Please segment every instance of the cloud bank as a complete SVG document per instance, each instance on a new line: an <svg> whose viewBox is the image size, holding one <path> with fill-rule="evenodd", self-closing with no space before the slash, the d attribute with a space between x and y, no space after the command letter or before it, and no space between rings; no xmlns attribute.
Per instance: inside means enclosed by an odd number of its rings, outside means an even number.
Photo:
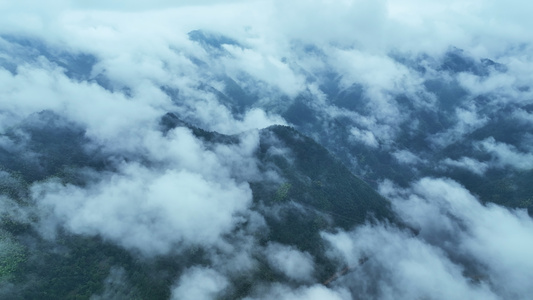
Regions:
<svg viewBox="0 0 533 300"><path fill-rule="evenodd" d="M514 299L527 299L532 292L526 280L531 275L528 254L532 246L532 220L524 211L507 209L496 205L483 205L462 186L448 179L423 178L408 189L401 189L388 182L382 183L381 192L391 198L397 212L411 225L420 230L418 235L385 225L360 227L350 232L326 233L322 236L336 249L331 255L340 255L351 269L348 274L334 282L334 286L348 286L354 298L377 299L410 299L417 298L448 299L453 298Z"/></svg>

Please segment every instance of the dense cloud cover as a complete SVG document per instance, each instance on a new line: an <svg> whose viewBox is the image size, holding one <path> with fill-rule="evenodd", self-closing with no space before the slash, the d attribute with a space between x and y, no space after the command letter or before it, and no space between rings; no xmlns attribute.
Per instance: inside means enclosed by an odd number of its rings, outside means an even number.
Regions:
<svg viewBox="0 0 533 300"><path fill-rule="evenodd" d="M61 232L82 236L97 236L145 259L202 250L208 259L180 271L169 288L171 299L213 299L235 293L235 278L257 268L268 269L278 280L256 282L244 299L531 299L533 231L531 190L527 190L533 168L533 68L531 4L525 1L431 1L411 0L281 1L273 0L241 1L90 1L0 1L0 157L17 157L20 163L48 175L24 185L18 175L0 170L2 186L24 186L29 192L21 195L3 191L0 200L1 216L32 225L43 238L53 242ZM325 230L317 241L328 260L347 271L327 285L317 275L325 258L294 246L276 242L260 243L260 237L271 230L264 219L287 207L264 208L253 203L252 183L282 184L284 180L271 165L264 166L255 155L261 147L259 130L275 124L291 125L332 151L352 172L370 182L391 204L402 225L374 221L348 230ZM59 170L50 171L39 134L44 127L71 133L70 150L59 150L62 158L79 153L83 166L76 165L72 181L66 183ZM93 299L118 298L130 294L127 270L114 266L105 281L104 290ZM233 137L234 143L217 142L197 136L191 126ZM268 155L284 157L290 166L294 154L272 139ZM191 125L163 128L161 118L169 112ZM0 230L0 250L20 247L9 235ZM15 289L10 283L1 283L0 296ZM310 209L289 202L304 213ZM499 188L492 191L486 182Z"/></svg>

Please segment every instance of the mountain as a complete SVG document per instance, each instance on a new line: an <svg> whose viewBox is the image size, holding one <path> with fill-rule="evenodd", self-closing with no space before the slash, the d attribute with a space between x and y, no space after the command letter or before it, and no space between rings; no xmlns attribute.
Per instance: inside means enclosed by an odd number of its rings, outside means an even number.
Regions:
<svg viewBox="0 0 533 300"><path fill-rule="evenodd" d="M268 232L256 232L259 246L278 243L312 255L316 264L315 272L320 283L336 273L341 266L326 255L327 248L320 236L321 232L333 231L337 228L349 229L366 222L397 222L389 202L347 169L323 147L291 127L276 125L258 131L259 143L254 154L262 173L275 172L280 176L274 180L251 178L249 182L253 195L253 202L250 209L264 216ZM134 299L166 299L170 294L166 282L194 264L208 260L201 249L146 260L129 253L99 236L79 236L60 231L57 238L52 241L42 238L30 220L17 220L4 215L1 227L3 233L2 242L10 251L4 253L2 277L9 278L15 283L24 283L30 278L36 278L29 288L8 293L15 298L66 299L85 298L103 291L105 278L109 272L119 272L129 284L127 294ZM12 140L20 145L22 138L25 152L4 150L2 154L3 181L2 190L13 197L28 214L38 217L36 204L28 201L32 185L40 181L59 180L62 185L87 185L84 168L101 172L116 170L110 157L90 147L84 131L52 111L42 111L27 118L4 134L2 138ZM239 144L240 137L206 131L182 121L174 113L167 113L160 119L161 133L166 134L177 128L185 128L211 147ZM283 280L284 275L271 267L264 258L256 257L258 267L243 276L234 277L235 290L225 297L230 299L248 294L255 282Z"/></svg>

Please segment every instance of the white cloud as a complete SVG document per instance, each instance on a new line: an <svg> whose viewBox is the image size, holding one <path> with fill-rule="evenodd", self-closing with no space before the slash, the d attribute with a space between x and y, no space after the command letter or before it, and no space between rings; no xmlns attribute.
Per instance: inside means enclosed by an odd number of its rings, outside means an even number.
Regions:
<svg viewBox="0 0 533 300"><path fill-rule="evenodd" d="M528 299L532 292L526 278L531 278L533 261L528 253L533 249L533 221L524 210L511 210L492 204L484 206L468 191L457 183L448 179L423 178L404 190L387 181L380 184L380 192L392 200L395 210L406 223L420 231L416 234L386 225L364 225L349 232L323 233L322 237L332 245L331 256L343 258L350 271L333 282L333 286L349 287L354 296L372 299L415 299L420 298L443 299Z"/></svg>
<svg viewBox="0 0 533 300"><path fill-rule="evenodd" d="M379 142L378 141L372 132L368 130L362 130L355 127L354 127L350 130L351 136L351 138L366 145L370 147L375 148L379 146Z"/></svg>
<svg viewBox="0 0 533 300"><path fill-rule="evenodd" d="M44 61L42 66L20 66L16 75L11 74L0 69L1 80L7 84L0 87L0 96L5 99L0 105L0 110L7 112L9 120L5 126L10 125L32 114L45 110L50 110L87 127L87 136L98 142L105 143L112 141L122 141L126 144L126 138L139 133L132 132L131 128L149 128L155 126L156 118L163 114L163 108L168 106L167 99L156 94L149 100L145 98L126 98L122 93L112 93L95 84L84 82L76 82L68 78L57 68Z"/></svg>
<svg viewBox="0 0 533 300"><path fill-rule="evenodd" d="M518 102L517 100L522 98L519 92L516 91L517 81L518 77L512 73L498 73L494 72L485 78L468 73L462 73L457 76L458 81L460 85L471 93L474 97L480 95L489 95L493 98L499 98L499 101L509 101ZM513 100L506 100L509 98L517 98Z"/></svg>
<svg viewBox="0 0 533 300"><path fill-rule="evenodd" d="M478 147L483 150L489 153L496 159L496 163L500 166L510 166L519 170L529 170L533 168L533 154L528 152L524 153L519 151L516 147L504 143L498 142L492 137L490 137L478 143Z"/></svg>
<svg viewBox="0 0 533 300"><path fill-rule="evenodd" d="M391 91L402 90L406 88L405 84L411 72L406 67L396 62L391 58L386 56L367 53L356 50L346 50L333 48L328 54L330 55L330 65L334 67L344 75L341 82L343 87L348 87L355 82L362 84L370 90Z"/></svg>
<svg viewBox="0 0 533 300"><path fill-rule="evenodd" d="M426 162L426 161L417 156L413 153L408 150L400 150L393 152L392 155L397 161L403 164L409 164L413 165Z"/></svg>
<svg viewBox="0 0 533 300"><path fill-rule="evenodd" d="M441 132L437 133L430 137L430 141L441 147L445 147L463 139L463 137L488 123L489 118L478 112L478 107L473 104L465 108L455 108L454 125Z"/></svg>
<svg viewBox="0 0 533 300"><path fill-rule="evenodd" d="M225 134L236 134L250 130L261 129L274 125L287 125L287 122L283 118L278 115L265 112L265 110L258 108L253 108L245 112L243 118L235 118L227 108L217 103L210 107L211 104L204 103L207 107L199 103L195 103L196 107L194 118L206 125L205 129L212 130Z"/></svg>
<svg viewBox="0 0 533 300"><path fill-rule="evenodd" d="M396 49L403 51L425 51L433 54L444 51L451 45L474 50L485 56L493 56L509 49L509 44L517 45L528 40L530 20L526 13L529 4L519 0L515 0L503 5L497 1L483 1L475 0L446 2L413 0L380 1L354 0L333 2L324 0L306 1L182 1L178 3L161 0L148 3L118 1L111 3L100 1L83 4L72 1L50 1L45 4L19 2L2 4L6 17L2 22L4 31L36 31L47 37L56 36L67 27L60 26L66 16L82 12L85 16L106 15L124 24L126 18L150 17L153 22L138 22L150 30L162 23L176 26L167 28L211 28L226 31L239 28L236 32L243 33L245 27L262 37L275 40L277 45L269 45L274 49L282 45L285 38L296 39L321 45L330 43L345 46L356 45L361 48L376 51ZM140 28L133 22L128 22L132 28ZM164 16L175 16L170 20ZM141 28L139 33L147 33ZM86 17L77 19L87 21Z"/></svg>
<svg viewBox="0 0 533 300"><path fill-rule="evenodd" d="M343 233L344 239L348 236L353 246L349 250L342 244L338 246L345 251L341 252L352 271L338 280L337 284L350 286L354 296L372 299L415 299L420 298L443 299L460 299L464 298L485 299L497 299L486 285L477 286L470 283L461 273L461 268L453 264L440 250L406 234L390 228L378 226L378 227L364 226L349 233ZM336 234L327 234L323 237L337 249L339 239ZM365 264L359 266L359 258L369 258Z"/></svg>
<svg viewBox="0 0 533 300"><path fill-rule="evenodd" d="M239 47L230 45L224 45L224 47L233 57L225 61L226 69L229 74L233 74L242 77L239 73L245 72L247 76L251 76L256 79L264 81L269 84L280 89L283 93L293 97L297 96L304 88L304 79L294 73L286 63L282 62L280 58L270 56L266 56L249 49L243 49Z"/></svg>
<svg viewBox="0 0 533 300"><path fill-rule="evenodd" d="M254 297L246 297L245 300L260 299L269 299L292 300L306 299L311 300L320 300L324 299L333 300L343 300L352 299L346 290L337 290L329 289L321 285L315 285L307 287L302 287L295 289L279 284L273 284L273 285L259 292L262 296Z"/></svg>
<svg viewBox="0 0 533 300"><path fill-rule="evenodd" d="M243 119L242 124L241 131L244 131L252 129L260 129L265 128L269 126L276 125L287 125L286 121L282 118L280 116L268 114L263 110L257 108L253 108L246 113Z"/></svg>
<svg viewBox="0 0 533 300"><path fill-rule="evenodd" d="M133 298L138 291L136 289L131 287L127 277L127 274L125 269L118 267L111 267L109 274L104 281L104 290L99 294L91 296L90 300L103 300L116 299Z"/></svg>
<svg viewBox="0 0 533 300"><path fill-rule="evenodd" d="M444 159L442 163L448 166L460 168L471 171L472 172L478 175L482 175L486 172L489 167L488 163L478 161L478 160L468 157L462 157L458 160L453 160L449 158Z"/></svg>
<svg viewBox="0 0 533 300"><path fill-rule="evenodd" d="M276 8L274 17L279 17L273 25L273 29L291 38L321 45L329 43L338 44L344 46L353 46L355 42L359 46L366 48L378 48L382 45L383 29L386 21L384 1L369 1L365 0L355 1L338 1L334 2L325 0L309 1L298 0L289 2L285 1L272 1Z"/></svg>
<svg viewBox="0 0 533 300"><path fill-rule="evenodd" d="M533 248L533 221L524 210L511 210L492 204L484 206L467 190L452 180L424 178L414 184L410 190L400 190L388 184L381 187L381 191L387 196L393 199L393 203L401 216L413 226L420 229L420 238L444 251L451 257L464 261L475 262L467 264L467 274L473 272L476 279L481 281L482 285L488 285L494 294L503 299L527 299L532 292L531 287L523 280L532 276L532 267L533 261L528 254Z"/></svg>
<svg viewBox="0 0 533 300"><path fill-rule="evenodd" d="M512 114L513 117L519 121L527 125L533 125L533 114L530 113L522 109L516 109Z"/></svg>
<svg viewBox="0 0 533 300"><path fill-rule="evenodd" d="M181 277L177 285L172 291L171 299L182 300L204 300L215 299L219 293L223 292L225 288L227 288L229 283L227 279L222 275L214 270L206 268L195 267L187 270Z"/></svg>
<svg viewBox="0 0 533 300"><path fill-rule="evenodd" d="M314 264L312 256L308 253L300 251L292 247L275 243L271 243L265 250L267 259L273 268L284 273L288 277L294 280L303 281L308 281L313 278Z"/></svg>
<svg viewBox="0 0 533 300"><path fill-rule="evenodd" d="M55 226L60 225L77 234L100 235L129 249L138 250L148 255L169 253L175 247L182 245L196 245L209 246L215 244L222 235L230 231L239 221L235 214L246 210L251 200L251 191L247 185L234 183L230 180L225 182L206 179L199 174L184 170L150 170L136 164L124 165L120 173L106 176L100 181L86 188L62 184L52 181L37 184L32 187L33 195L42 216L42 230L46 235L54 234Z"/></svg>

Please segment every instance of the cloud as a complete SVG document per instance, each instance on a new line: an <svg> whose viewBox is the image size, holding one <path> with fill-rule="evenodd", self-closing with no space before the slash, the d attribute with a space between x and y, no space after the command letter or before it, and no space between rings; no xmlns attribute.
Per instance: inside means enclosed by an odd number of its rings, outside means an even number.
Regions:
<svg viewBox="0 0 533 300"><path fill-rule="evenodd" d="M489 164L477 160L469 157L461 157L461 158L457 160L453 160L449 158L447 158L441 162L444 163L442 164L449 166L464 169L473 172L473 173L478 175L482 175L486 172L489 167Z"/></svg>
<svg viewBox="0 0 533 300"><path fill-rule="evenodd" d="M168 26L190 29L207 28L218 29L227 32L233 29L241 35L246 27L256 35L256 41L263 40L262 45L276 52L287 47L286 39L298 39L319 45L332 44L343 46L356 46L366 50L386 52L394 48L404 52L421 51L433 54L443 52L451 45L466 49L471 49L485 56L500 54L509 49L509 44L516 45L528 40L529 18L522 13L530 4L515 0L505 6L495 1L484 2L482 6L478 0L454 1L444 4L433 1L410 0L388 1L353 0L334 2L321 0L309 1L217 1L213 0L172 2L162 0L149 3L119 1L111 3L100 1L83 4L72 1L51 1L44 4L3 3L6 16L2 23L11 27L2 26L5 31L23 30L38 32L48 37L57 36L75 28L61 26L63 22L73 22L72 16L77 14L77 20L74 24L82 24L88 28L97 28L102 16L107 16L119 23L128 23L131 28L141 28L126 19L151 17L152 22L142 22L146 28L138 31L143 35L163 23ZM265 37L275 42L269 44L264 42ZM168 29L158 33L168 33ZM509 41L504 43L494 41Z"/></svg>
<svg viewBox="0 0 533 300"><path fill-rule="evenodd" d="M295 74L287 64L281 61L281 58L266 56L249 49L243 49L239 47L230 45L224 45L224 47L235 59L230 59L225 62L228 74L241 77L247 76L238 74L244 72L249 76L264 81L270 85L279 88L285 94L294 97L304 90L304 78Z"/></svg>
<svg viewBox="0 0 533 300"><path fill-rule="evenodd" d="M32 186L32 193L42 215L42 229L46 235L53 234L56 226L61 225L76 234L99 235L129 249L137 250L147 255L166 254L181 245L189 246L194 245L209 246L215 244L222 235L229 232L239 221L235 214L245 211L251 200L251 191L247 185L237 184L230 180L226 182L209 180L196 173L185 170L174 170L170 169L161 171L151 170L136 164L122 165L120 173L104 176L103 180L85 188L69 185L65 186L55 181L49 181Z"/></svg>
<svg viewBox="0 0 533 300"><path fill-rule="evenodd" d="M195 267L186 271L184 275L182 275L177 285L172 291L171 299L181 299L185 300L189 299L194 300L202 300L215 299L219 293L223 292L225 288L227 288L229 283L227 279L216 271L205 268Z"/></svg>
<svg viewBox="0 0 533 300"><path fill-rule="evenodd" d="M496 162L500 167L505 166L509 166L519 170L529 170L533 168L533 154L526 152L527 153L521 152L512 145L509 145L504 143L498 142L492 137L490 137L482 141L477 144L479 148L491 154L495 158Z"/></svg>
<svg viewBox="0 0 533 300"><path fill-rule="evenodd" d="M51 110L87 128L87 135L98 143L110 145L109 141L123 141L114 145L122 144L129 145L127 138L137 133L132 132L131 128L155 127L156 118L163 114L166 99L155 96L149 100L143 99L129 99L120 93L112 93L93 83L83 82L77 82L67 77L60 69L43 59L42 65L25 65L18 67L16 76L0 69L0 79L7 83L0 90L0 96L10 100L0 103L0 109L8 118L4 126L10 126L31 114L46 110ZM33 89L27 89L30 85Z"/></svg>
<svg viewBox="0 0 533 300"><path fill-rule="evenodd" d="M455 112L453 125L444 131L438 133L430 137L430 141L436 145L441 147L445 147L463 139L464 136L480 128L489 122L489 118L478 112L478 107L475 105L470 105L470 107L464 108L456 108Z"/></svg>
<svg viewBox="0 0 533 300"><path fill-rule="evenodd" d="M474 96L486 94L499 94L517 96L518 94L512 88L516 85L516 77L511 74L500 73L492 74L486 78L481 78L478 76L468 73L462 73L458 75L459 82L462 86L470 91Z"/></svg>
<svg viewBox="0 0 533 300"><path fill-rule="evenodd" d="M353 139L366 145L370 147L375 148L379 146L379 142L378 141L372 132L368 130L361 130L355 127L350 130L351 136Z"/></svg>
<svg viewBox="0 0 533 300"><path fill-rule="evenodd" d="M380 191L393 200L396 211L411 225L420 229L419 237L433 247L437 247L457 264L463 263L464 273L474 281L483 290L487 287L499 298L527 299L532 292L530 287L523 279L531 276L531 266L533 262L526 253L533 247L533 222L524 210L512 210L493 204L483 205L466 189L452 180L444 179L423 178L412 185L412 189L404 190L395 188L389 184L383 184Z"/></svg>
<svg viewBox="0 0 533 300"><path fill-rule="evenodd" d="M222 106L217 109L214 108L207 111L204 111L205 117L199 121L206 125L206 128L225 134L236 134L247 131L257 129L262 129L274 125L287 125L287 122L283 118L278 115L266 112L260 108L253 108L245 112L242 118L237 118L230 113L226 108ZM196 114L195 117L196 119L203 114ZM201 110L199 106L197 112Z"/></svg>
<svg viewBox="0 0 533 300"><path fill-rule="evenodd" d="M417 156L413 153L407 150L400 150L393 152L392 155L397 161L403 164L411 164L415 165L420 163L424 163L428 162L424 160Z"/></svg>
<svg viewBox="0 0 533 300"><path fill-rule="evenodd" d="M298 0L290 2L280 1L274 1L276 16L280 17L274 24L274 29L292 39L299 39L309 43L321 45L328 43L350 46L355 43L363 48L379 47L383 32L384 22L386 18L386 9L383 1L343 1L335 2L319 0L310 2Z"/></svg>
<svg viewBox="0 0 533 300"><path fill-rule="evenodd" d="M517 109L512 113L513 117L522 123L526 125L533 125L533 114L529 113L523 109Z"/></svg>
<svg viewBox="0 0 533 300"><path fill-rule="evenodd" d="M184 1L176 2L175 1L163 0L157 0L149 3L139 0L129 1L119 0L111 3L104 1L93 1L89 3L80 3L76 1L64 1L69 3L71 7L78 9L96 9L101 10L124 11L135 11L154 10L158 10L181 7L196 6L207 6L242 2L242 0L232 0L228 1L216 0Z"/></svg>
<svg viewBox="0 0 533 300"><path fill-rule="evenodd" d="M347 292L348 291L342 289L336 290L329 289L321 285L316 285L294 289L280 284L275 284L269 287L265 288L258 292L262 295L261 296L255 297L246 297L245 300L260 299L272 299L293 300L302 299L317 300L321 299L342 300L352 299Z"/></svg>
<svg viewBox="0 0 533 300"><path fill-rule="evenodd" d="M478 299L497 299L486 285L473 285L467 279L463 277L461 267L454 265L438 248L430 246L422 241L397 230L381 226L375 227L365 226L340 236L327 234L323 236L336 248L343 249L342 254L352 271L334 282L334 286L349 286L353 296L362 297L366 299L414 299L421 298L444 299L474 298ZM359 266L359 259L368 257L367 262ZM348 247L344 245L347 241L353 245Z"/></svg>
<svg viewBox="0 0 533 300"><path fill-rule="evenodd" d="M494 204L482 205L467 189L449 179L422 178L406 189L400 188L387 181L380 184L380 192L391 199L395 210L404 221L420 231L416 234L388 225L365 225L349 231L322 233L322 237L332 246L329 255L333 258L341 258L349 268L348 272L330 284L334 287L348 287L352 294L367 299L414 299L418 298L447 299L473 298L478 299L528 299L532 291L525 278L531 277L531 265L533 261L528 254L533 246L533 221L524 210L511 210Z"/></svg>
<svg viewBox="0 0 533 300"><path fill-rule="evenodd" d="M312 279L314 268L314 264L312 256L308 253L300 251L292 247L275 243L271 243L265 250L265 252L267 259L273 268L281 272L288 277L294 280L301 281L308 281Z"/></svg>
<svg viewBox="0 0 533 300"><path fill-rule="evenodd" d="M372 91L392 91L406 89L407 80L417 75L408 73L411 71L405 66L395 61L391 58L386 56L367 53L355 50L344 50L334 48L327 52L330 56L330 65L341 72L340 73L344 75L341 81L341 86L347 88L355 82L360 83Z"/></svg>
<svg viewBox="0 0 533 300"><path fill-rule="evenodd" d="M131 287L128 281L127 276L126 270L122 268L118 267L112 267L109 272L109 274L104 281L104 290L99 294L91 296L90 300L117 300L127 298L134 298L137 291Z"/></svg>

